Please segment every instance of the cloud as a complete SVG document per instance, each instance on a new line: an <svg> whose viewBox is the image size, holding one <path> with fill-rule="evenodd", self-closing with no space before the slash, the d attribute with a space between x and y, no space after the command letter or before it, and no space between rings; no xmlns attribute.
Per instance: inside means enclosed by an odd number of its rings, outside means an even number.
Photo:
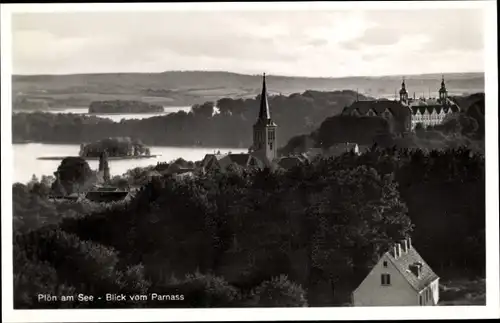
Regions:
<svg viewBox="0 0 500 323"><path fill-rule="evenodd" d="M330 76L406 73L409 68L422 72L436 72L429 67L461 71L482 69L483 37L482 12L473 10L409 10L405 11L325 11L195 12L155 12L45 13L15 14L12 19L13 33L13 68L16 73L158 72L168 70L224 70L247 73L260 73L265 70L272 74ZM459 52L468 57L480 58L464 65L451 61L446 55ZM430 64L425 60L431 56L436 63Z"/></svg>

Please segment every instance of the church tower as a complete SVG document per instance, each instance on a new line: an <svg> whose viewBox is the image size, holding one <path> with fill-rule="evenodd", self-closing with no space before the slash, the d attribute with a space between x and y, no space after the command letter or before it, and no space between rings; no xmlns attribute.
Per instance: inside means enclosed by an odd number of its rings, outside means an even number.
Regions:
<svg viewBox="0 0 500 323"><path fill-rule="evenodd" d="M104 183L108 183L110 179L110 175L108 161L108 155L106 150L104 150L101 154L99 160L98 172L102 172L103 176Z"/></svg>
<svg viewBox="0 0 500 323"><path fill-rule="evenodd" d="M441 87L439 90L439 100L441 104L446 104L447 98L447 90L445 85L444 74L442 77Z"/></svg>
<svg viewBox="0 0 500 323"><path fill-rule="evenodd" d="M401 86L400 95L400 101L403 103L408 103L408 93L406 89L405 80L404 78L403 78Z"/></svg>
<svg viewBox="0 0 500 323"><path fill-rule="evenodd" d="M253 155L268 165L277 157L277 125L272 121L267 96L266 81L264 73L263 78L262 92L260 98L260 107L257 121L253 127L253 145L251 149L252 155Z"/></svg>

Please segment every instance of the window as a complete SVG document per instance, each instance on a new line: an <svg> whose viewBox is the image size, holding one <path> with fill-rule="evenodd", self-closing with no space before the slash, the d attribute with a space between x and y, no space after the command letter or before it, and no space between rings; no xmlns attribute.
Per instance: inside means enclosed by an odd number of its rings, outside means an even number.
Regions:
<svg viewBox="0 0 500 323"><path fill-rule="evenodd" d="M422 295L419 295L419 305L423 305L423 299Z"/></svg>
<svg viewBox="0 0 500 323"><path fill-rule="evenodd" d="M381 277L381 285L384 286L390 285L390 275L388 274L382 274Z"/></svg>
<svg viewBox="0 0 500 323"><path fill-rule="evenodd" d="M273 147L273 143L271 143L273 142L269 143L269 146L272 151Z"/></svg>
<svg viewBox="0 0 500 323"><path fill-rule="evenodd" d="M387 261L384 261L383 263L383 267L386 268L387 268Z"/></svg>

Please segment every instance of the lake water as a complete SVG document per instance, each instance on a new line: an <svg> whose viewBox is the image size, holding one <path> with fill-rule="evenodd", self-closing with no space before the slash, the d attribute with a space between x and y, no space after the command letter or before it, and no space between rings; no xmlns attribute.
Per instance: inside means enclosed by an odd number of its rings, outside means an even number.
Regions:
<svg viewBox="0 0 500 323"><path fill-rule="evenodd" d="M43 175L53 175L61 161L59 160L38 160L37 157L64 156L78 156L80 145L67 145L51 144L30 143L26 144L12 144L14 163L13 182L18 182L25 183L29 181L34 173L39 178ZM137 167L145 167L151 165L156 165L157 162L169 162L180 157L186 160L191 161L201 160L207 154L218 150L222 153L232 152L234 153L247 152L247 149L226 149L212 148L190 147L172 147L150 146L151 155L161 155L154 158L130 160L110 160L109 164L111 176L120 175L124 174L127 170ZM98 160L89 160L88 163L93 170L97 169L98 165Z"/></svg>
<svg viewBox="0 0 500 323"><path fill-rule="evenodd" d="M189 107L164 107L164 112L153 113L141 114L91 114L98 117L105 118L109 119L115 122L119 122L123 119L142 119L165 115L176 112L181 111L189 112L192 108L188 106ZM68 107L68 108L53 110L42 111L44 112L53 113L63 113L84 114L88 114L88 108Z"/></svg>

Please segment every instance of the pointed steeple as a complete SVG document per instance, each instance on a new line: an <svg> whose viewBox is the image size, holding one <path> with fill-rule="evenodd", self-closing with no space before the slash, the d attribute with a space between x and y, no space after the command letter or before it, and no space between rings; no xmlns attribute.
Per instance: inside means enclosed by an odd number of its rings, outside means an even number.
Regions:
<svg viewBox="0 0 500 323"><path fill-rule="evenodd" d="M399 90L400 97L400 101L403 102L407 102L408 100L408 93L406 89L406 86L404 77L403 76L400 92Z"/></svg>
<svg viewBox="0 0 500 323"><path fill-rule="evenodd" d="M263 80L262 91L260 99L259 121L266 121L266 122L271 119L269 106L267 96L265 73L263 75Z"/></svg>
<svg viewBox="0 0 500 323"><path fill-rule="evenodd" d="M445 84L444 75L442 75L442 78L441 87L439 90L439 99L442 104L445 104L447 100L447 90Z"/></svg>

